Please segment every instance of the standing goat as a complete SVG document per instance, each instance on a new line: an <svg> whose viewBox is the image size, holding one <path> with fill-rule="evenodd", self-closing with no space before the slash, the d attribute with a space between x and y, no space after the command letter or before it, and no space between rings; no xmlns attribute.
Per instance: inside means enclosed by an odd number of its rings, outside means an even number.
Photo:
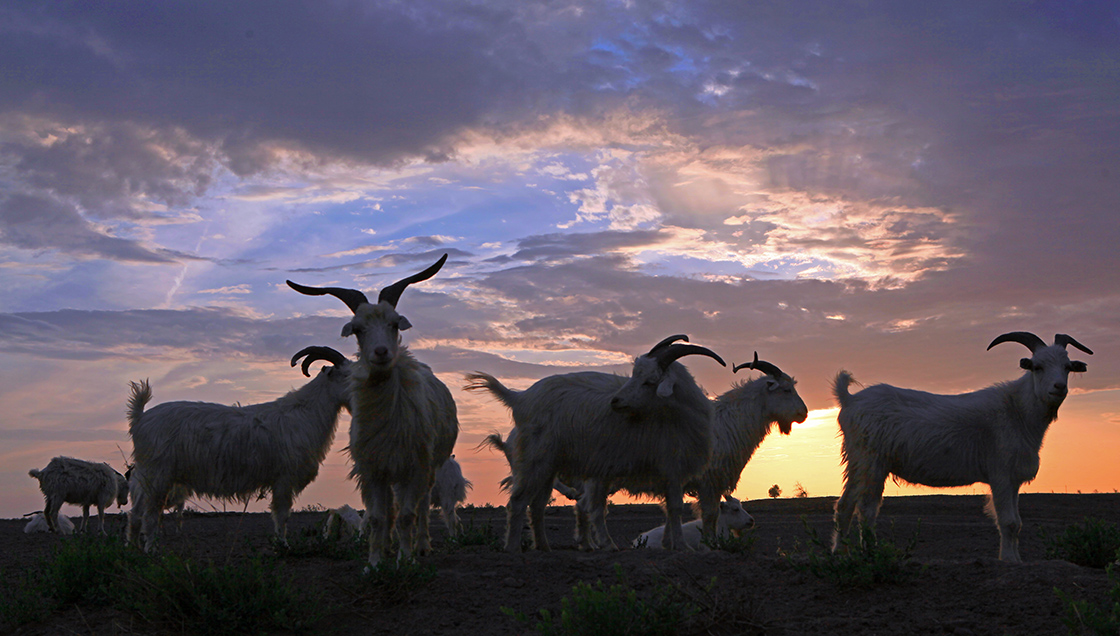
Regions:
<svg viewBox="0 0 1120 636"><path fill-rule="evenodd" d="M882 497L885 480L890 475L907 482L936 487L957 487L980 482L990 484L988 511L996 521L1001 539L1000 560L1021 563L1017 542L1021 524L1018 508L1018 495L1021 485L1034 479L1039 469L1039 453L1046 431L1068 393L1068 373L1087 371L1086 363L1069 359L1065 346L1071 345L1086 353L1093 353L1068 335L1058 334L1049 347L1040 337L1028 332L1011 332L995 338L987 349L1004 342L1017 342L1031 349L1032 357L1020 359L1020 367L1028 372L1015 381L999 383L975 392L956 395L940 395L879 384L850 395L847 388L854 378L844 370L834 380L834 394L840 406L838 421L843 434L842 455L845 466L843 491L836 504L833 551L847 530L857 509L862 523L873 529Z"/></svg>
<svg viewBox="0 0 1120 636"><path fill-rule="evenodd" d="M311 363L321 360L329 362L312 381L274 401L246 406L229 406L211 403L182 401L164 403L144 411L153 394L147 381L133 382L128 411L130 434L134 445L133 458L141 491L136 498L133 512L140 515L146 552L155 547L160 516L174 491L246 502L258 492L272 490L270 509L277 539L286 542L286 525L294 497L314 480L333 440L341 408L349 408L348 368L352 365L342 354L328 347L307 347L291 358L292 367L303 356L302 370L306 376Z"/></svg>
<svg viewBox="0 0 1120 636"><path fill-rule="evenodd" d="M808 415L807 407L796 391L796 381L772 363L759 360L756 351L753 362L733 366L733 373L745 368L761 371L766 375L758 379L738 384L714 400L712 422L714 447L711 459L703 473L685 485L685 492L697 496L705 536L710 537L717 527L722 505L719 499L730 495L737 487L742 471L775 423L783 435L791 434L792 424L804 422ZM607 533L604 516L605 508L596 508L590 501L577 506L577 514L586 509L597 532L599 545L613 545ZM647 495L656 493L654 485L623 479L611 484L611 491L624 489L634 495ZM600 487L597 483L588 483L583 486L591 492ZM590 547L589 537L581 537L583 546ZM586 525L582 520L579 524L581 531Z"/></svg>
<svg viewBox="0 0 1120 636"><path fill-rule="evenodd" d="M457 510L457 506L466 501L467 490L472 488L472 483L464 477L461 467L452 454L437 471L431 491L431 505L440 508L448 537L458 535L459 525Z"/></svg>
<svg viewBox="0 0 1120 636"><path fill-rule="evenodd" d="M414 549L423 555L431 550L429 533L430 493L437 469L450 457L459 431L455 402L446 386L401 343L400 332L412 326L395 308L406 286L433 277L446 261L446 254L428 269L383 288L375 305L360 291L336 287L314 288L287 281L292 288L307 295L332 295L343 301L355 315L342 329L342 337L353 335L358 339L359 359L351 365L351 422L349 452L354 464L350 477L356 477L366 511L362 521L369 529L369 566L374 567L389 553L391 531L394 525L394 496L399 504L395 522L399 540L398 560L409 558Z"/></svg>
<svg viewBox="0 0 1120 636"><path fill-rule="evenodd" d="M128 484L124 477L105 463L96 463L64 456L54 457L43 470L31 469L29 475L37 479L46 500L44 513L50 532L60 532L57 521L59 511L63 503L82 505L83 517L78 531L86 531L91 504L97 508L100 531L104 535L104 510L115 502L120 506L127 504L129 492Z"/></svg>
<svg viewBox="0 0 1120 636"><path fill-rule="evenodd" d="M513 480L508 509L506 550L520 552L525 510L528 506L536 548L549 549L542 518L557 475L597 480L604 485L622 477L653 484L665 501L668 529L662 542L668 549L687 549L681 530L683 484L703 472L712 452L711 403L685 367L675 360L691 354L707 355L726 367L722 359L708 348L674 342L688 337L681 335L666 339L635 360L630 378L593 371L547 376L523 391L510 390L485 373L469 373L466 390L486 390L511 409L517 434L511 455ZM590 504L599 509L605 507L606 488L599 488Z"/></svg>

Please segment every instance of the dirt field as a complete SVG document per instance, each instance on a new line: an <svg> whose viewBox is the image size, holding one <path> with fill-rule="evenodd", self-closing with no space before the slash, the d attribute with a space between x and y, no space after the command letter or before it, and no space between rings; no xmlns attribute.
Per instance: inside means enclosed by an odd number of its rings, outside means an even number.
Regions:
<svg viewBox="0 0 1120 636"><path fill-rule="evenodd" d="M1099 602L1109 587L1104 571L1045 559L1045 539L1089 515L1120 524L1120 494L1021 496L1023 566L1009 566L997 561L998 534L983 512L982 496L923 496L886 499L879 526L881 538L893 535L902 544L918 533L914 560L925 568L907 583L846 590L794 567L782 552L805 558L808 540L802 517L824 537L829 531L833 498L763 500L744 503L757 520L753 550L748 555L719 552L669 554L647 549L588 554L575 550L571 537L574 525L570 507L549 508L548 531L554 550L548 553L507 554L476 546L452 552L441 550L444 530L433 517L434 554L422 560L437 567L436 578L411 598L389 608L370 605L352 591L364 563L318 557L283 557L283 568L305 588L336 599L317 633L382 634L523 634L533 629L502 614L502 606L536 614L541 607L556 611L578 581L614 583L617 563L632 587L643 591L670 580L695 590L715 576L719 611L727 620L708 631L712 633L818 634L1065 634L1062 605L1053 588ZM173 519L167 518L163 549L223 563L254 549L267 550L271 522L266 514L209 513L188 515L181 532L175 533ZM47 622L25 625L17 634L96 634L177 633L152 629L117 611L73 606L55 614ZM6 573L36 566L63 537L22 533L23 520L0 520L0 566ZM607 521L616 540L627 540L661 523L661 511L654 505L613 506ZM464 511L464 522L504 533L504 509L475 508ZM292 515L291 533L320 523L325 513L307 512ZM114 528L122 529L123 520L114 517Z"/></svg>

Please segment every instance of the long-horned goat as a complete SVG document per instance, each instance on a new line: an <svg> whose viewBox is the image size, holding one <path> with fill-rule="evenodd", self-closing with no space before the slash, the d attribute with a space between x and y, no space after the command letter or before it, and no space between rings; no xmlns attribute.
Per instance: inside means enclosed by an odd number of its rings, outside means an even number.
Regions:
<svg viewBox="0 0 1120 636"><path fill-rule="evenodd" d="M105 463L97 463L64 456L53 458L43 470L31 469L29 475L37 479L46 500L43 513L51 532L60 532L56 523L61 505L65 503L80 505L83 509L83 517L78 531L86 531L90 506L97 506L100 532L104 535L104 510L115 502L120 506L127 504L129 492L128 483L122 475Z"/></svg>
<svg viewBox="0 0 1120 636"><path fill-rule="evenodd" d="M181 401L163 403L144 411L153 394L147 381L133 382L127 412L140 493L136 498L133 512L140 516L146 552L155 546L160 516L176 487L196 495L244 501L267 489L272 493L270 508L278 540L286 541L286 525L294 498L314 480L334 438L340 409L349 407L348 370L352 363L337 351L328 347L312 346L297 352L291 361L292 367L303 357L302 372L309 376L309 365L320 360L328 362L314 379L276 400L247 406L230 406L203 402Z"/></svg>
<svg viewBox="0 0 1120 636"><path fill-rule="evenodd" d="M431 550L429 533L430 493L437 469L450 457L459 431L455 402L446 386L401 343L400 333L412 325L395 307L406 286L433 277L446 262L446 254L429 268L382 289L376 303L370 303L362 291L335 287L313 288L287 281L292 288L307 295L332 295L343 301L355 315L342 329L342 337L356 336L360 353L351 370L351 422L349 452L354 464L351 474L357 480L365 509L363 521L369 531L369 565L376 566L389 553L391 531L394 526L394 496L398 503L395 523L399 541L398 560L410 557L414 550L422 554Z"/></svg>
<svg viewBox="0 0 1120 636"><path fill-rule="evenodd" d="M709 536L717 527L722 506L719 499L730 495L736 488L743 469L776 422L782 434L789 435L793 424L804 422L808 415L807 407L795 389L796 381L772 363L759 360L756 351L753 361L733 366L734 373L744 368L762 371L765 375L758 379L738 384L715 399L712 424L714 447L710 461L702 474L685 484L685 492L697 497L705 535ZM590 502L581 502L576 513L588 512L600 545L614 545L607 533L604 517L605 508L597 508ZM624 489L635 495L647 495L656 493L655 485L623 479L611 484L610 491ZM601 486L596 482L584 484L585 492L593 492ZM591 547L592 542L586 536L580 537L583 547ZM578 525L582 528L587 524L581 520Z"/></svg>
<svg viewBox="0 0 1120 636"><path fill-rule="evenodd" d="M667 338L634 361L631 377L595 372L582 372L547 376L523 391L510 390L486 373L468 373L466 390L487 390L510 409L518 435L512 457L513 484L508 507L506 550L520 551L525 511L529 509L535 548L549 550L542 518L557 474L607 483L624 477L656 485L665 502L668 528L663 544L670 549L688 549L680 530L684 483L702 473L712 452L712 404L678 358L694 354L706 355L726 366L719 356L707 348L674 342L688 337L681 335ZM591 504L604 507L606 494Z"/></svg>
<svg viewBox="0 0 1120 636"><path fill-rule="evenodd" d="M746 511L739 500L729 495L723 501L718 502L719 512L716 528L705 528L705 523L701 517L681 525L685 542L695 550L703 549L703 539L713 537L726 538L739 535L741 531L750 528L754 525L754 520ZM633 547L647 547L653 549L660 549L665 526L663 525L643 533L632 542Z"/></svg>
<svg viewBox="0 0 1120 636"><path fill-rule="evenodd" d="M1046 431L1068 393L1068 373L1087 371L1086 363L1068 359L1067 344L1092 355L1091 351L1067 335L1057 334L1051 346L1030 332L1011 332L996 337L987 348L1006 342L1017 342L1029 348L1033 356L1021 359L1020 367L1028 372L1017 380L999 383L974 392L956 395L940 395L879 384L850 395L848 387L854 378L844 370L834 380L834 394L840 406L838 421L843 435L844 487L835 507L834 551L857 511L862 523L873 529L887 476L893 475L906 482L936 487L963 486L979 482L990 484L989 514L994 516L1001 539L999 559L1019 563L1018 534L1021 527L1017 498L1021 485L1034 479L1039 469L1039 453Z"/></svg>

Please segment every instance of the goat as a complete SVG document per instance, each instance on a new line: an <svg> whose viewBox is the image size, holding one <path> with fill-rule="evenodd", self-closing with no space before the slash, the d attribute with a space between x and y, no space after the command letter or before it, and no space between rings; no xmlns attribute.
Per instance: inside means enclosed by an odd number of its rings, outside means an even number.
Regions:
<svg viewBox="0 0 1120 636"><path fill-rule="evenodd" d="M120 506L127 504L129 491L128 484L124 477L106 463L96 463L64 456L54 457L43 470L31 469L28 474L39 481L39 486L46 499L44 512L50 532L60 531L55 523L62 504L69 503L83 506L83 516L79 531L86 531L90 506L97 506L100 532L105 535L104 520L104 510L115 502Z"/></svg>
<svg viewBox="0 0 1120 636"><path fill-rule="evenodd" d="M362 515L349 505L345 504L338 508L328 510L328 515L324 524L323 537L328 540L350 539L356 535L360 536L360 530L362 526Z"/></svg>
<svg viewBox="0 0 1120 636"><path fill-rule="evenodd" d="M719 502L718 523L714 529L706 528L702 517L681 525L685 542L694 550L704 550L702 540L714 537L725 538L729 536L738 536L740 531L753 527L755 521L746 511L739 500L727 494L724 501ZM665 526L663 525L643 533L631 543L633 547L648 547L654 549L660 549ZM699 518L701 513L697 503L695 512Z"/></svg>
<svg viewBox="0 0 1120 636"><path fill-rule="evenodd" d="M1065 348L1069 344L1088 354L1093 353L1068 335L1057 334L1051 346L1030 332L1012 332L996 337L987 349L1004 342L1018 342L1031 350L1032 357L1020 359L1020 367L1028 372L1015 381L999 383L974 392L956 395L939 395L881 384L868 387L853 395L847 390L853 375L843 370L835 378L833 392L840 407L838 422L843 435L842 458L845 464L843 491L835 506L833 550L837 549L842 534L846 532L857 510L862 523L873 530L887 476L911 483L935 487L955 487L981 482L991 486L987 510L995 519L1001 539L999 559L1019 564L1018 536L1021 526L1017 498L1021 485L1034 479L1039 469L1039 453L1045 433L1067 395L1069 372L1086 372L1086 363L1070 360Z"/></svg>
<svg viewBox="0 0 1120 636"><path fill-rule="evenodd" d="M446 254L429 268L382 289L375 305L361 291L336 287L314 288L286 281L295 290L306 295L332 295L344 302L355 315L342 329L342 337L356 336L360 354L351 371L351 422L349 452L354 464L350 477L356 477L366 511L362 523L369 526L369 567L375 567L389 552L391 531L394 526L394 498L397 502L398 561L410 558L414 550L423 555L431 550L429 531L430 493L437 468L450 458L459 430L455 403L447 387L401 343L400 332L412 326L395 308L406 286L433 277L446 262Z"/></svg>
<svg viewBox="0 0 1120 636"><path fill-rule="evenodd" d="M146 552L155 548L159 518L174 488L180 487L188 493L246 502L258 492L272 490L270 507L275 533L280 542L286 542L286 525L294 498L314 480L333 440L340 410L349 407L348 373L351 363L340 353L328 347L307 347L291 358L292 367L303 356L302 371L307 377L310 364L320 359L329 362L312 381L274 401L246 406L229 406L211 403L182 401L164 403L144 411L153 394L147 381L132 382L128 408L129 430L134 446L133 461L140 475L141 495L136 498L133 512L140 514Z"/></svg>
<svg viewBox="0 0 1120 636"><path fill-rule="evenodd" d="M680 334L666 339L635 360L630 378L592 371L546 376L522 392L508 389L488 373L468 373L466 390L487 390L511 410L517 437L512 459L513 485L508 507L506 550L520 552L524 515L528 506L536 549L549 550L542 517L558 474L603 482L626 477L654 484L665 501L668 528L663 541L668 549L689 549L683 541L680 516L683 504L683 484L703 472L712 452L711 403L684 366L675 361L687 355L704 354L727 366L717 354L703 347L673 343L688 337ZM598 489L590 504L599 509L605 506L606 489Z"/></svg>
<svg viewBox="0 0 1120 636"><path fill-rule="evenodd" d="M28 533L53 532L51 526L43 512L37 512L30 515L30 519L23 529L24 533ZM58 514L54 526L61 535L69 535L74 533L75 527L72 521L67 516Z"/></svg>
<svg viewBox="0 0 1120 636"><path fill-rule="evenodd" d="M129 484L133 505L128 514L128 524L126 529L125 544L131 543L132 537L139 531L142 520L140 512L144 507L144 477L135 466L130 466L124 475ZM177 484L172 486L164 502L163 510L174 510L178 523L178 528L181 532L186 501L190 493L184 486Z"/></svg>
<svg viewBox="0 0 1120 636"><path fill-rule="evenodd" d="M783 435L791 434L792 424L807 420L808 410L795 388L796 381L772 363L759 360L756 351L753 362L733 366L733 373L745 368L762 371L765 375L759 379L738 384L714 400L713 422L714 448L711 459L703 473L685 485L685 492L697 497L706 536L710 535L717 526L721 508L720 498L731 494L737 487L742 471L775 423ZM589 502L577 507L577 511L588 511L601 543L609 544L602 508L596 509ZM611 484L611 492L622 488L634 495L648 495L656 492L653 485L624 479ZM581 543L590 548L590 539L585 537ZM599 486L584 484L585 488L593 490ZM586 521L579 524L585 528Z"/></svg>
<svg viewBox="0 0 1120 636"><path fill-rule="evenodd" d="M458 534L459 524L456 507L466 501L468 489L472 488L472 483L464 477L460 466L453 454L435 473L434 484L431 489L431 505L439 508L449 537Z"/></svg>

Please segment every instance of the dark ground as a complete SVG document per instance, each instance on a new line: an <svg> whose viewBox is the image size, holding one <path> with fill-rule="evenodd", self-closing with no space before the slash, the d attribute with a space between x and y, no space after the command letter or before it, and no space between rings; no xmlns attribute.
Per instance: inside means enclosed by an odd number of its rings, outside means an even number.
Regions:
<svg viewBox="0 0 1120 636"><path fill-rule="evenodd" d="M381 634L522 634L533 630L501 613L503 605L534 615L542 606L556 611L578 581L616 583L615 564L619 564L629 584L643 591L669 579L695 591L716 576L719 613L727 618L709 633L826 634L1065 634L1063 607L1053 590L1058 587L1076 597L1101 602L1110 588L1104 571L1045 558L1046 539L1090 515L1120 525L1120 494L1066 495L1029 494L1021 496L1021 553L1026 564L1014 567L997 561L998 534L983 513L983 496L942 495L886 498L880 519L880 536L904 544L917 532L914 560L925 568L908 582L847 590L793 567L781 550L803 559L809 543L802 517L824 537L830 530L833 498L758 500L743 503L757 521L751 553L667 553L645 549L590 553L576 551L571 537L574 524L570 507L550 508L547 520L553 552L509 554L480 547L442 550L444 532L433 515L434 553L421 561L435 566L437 574L427 586L399 604L384 608L355 592L363 561L284 556L282 566L304 589L320 591L334 602L316 633ZM165 519L162 549L223 563L253 549L268 551L271 522L266 514L207 513L188 515L181 532L175 533L173 517ZM24 625L17 634L107 634L178 633L140 625L128 615L109 609L70 607L55 613L45 622ZM11 573L35 567L64 537L22 533L23 520L0 520L0 571ZM607 521L619 544L663 522L660 508L651 504L613 506ZM504 533L504 508L467 508L461 517L477 529L488 523L500 535ZM322 522L325 512L294 513L289 528L292 535ZM113 518L114 528L122 529L123 519Z"/></svg>

